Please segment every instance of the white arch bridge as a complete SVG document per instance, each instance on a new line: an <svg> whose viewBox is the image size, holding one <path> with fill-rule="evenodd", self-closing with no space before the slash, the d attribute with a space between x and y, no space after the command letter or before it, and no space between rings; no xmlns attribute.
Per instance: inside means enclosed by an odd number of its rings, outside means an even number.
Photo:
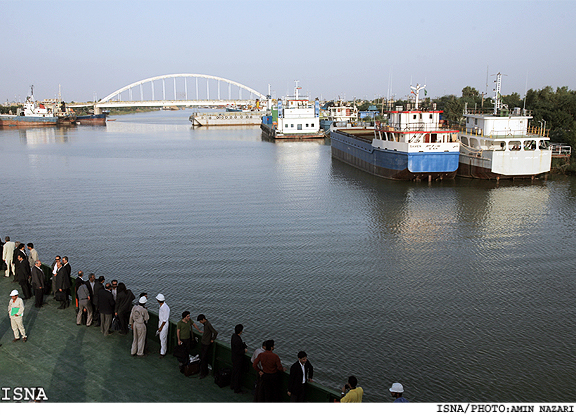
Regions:
<svg viewBox="0 0 576 415"><path fill-rule="evenodd" d="M249 87L228 79L215 76L199 74L172 74L153 77L133 83L117 90L100 100L94 105L95 110L103 108L148 106L153 107L188 106L253 105L257 99L262 101L266 99L265 95ZM248 97L243 99L243 90Z"/></svg>

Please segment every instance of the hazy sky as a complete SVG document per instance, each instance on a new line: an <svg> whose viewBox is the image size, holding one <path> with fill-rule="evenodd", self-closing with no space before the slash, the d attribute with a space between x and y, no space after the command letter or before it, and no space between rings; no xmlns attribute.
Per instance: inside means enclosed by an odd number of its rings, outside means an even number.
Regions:
<svg viewBox="0 0 576 415"><path fill-rule="evenodd" d="M126 85L154 76L181 73L214 75L233 80L266 94L269 83L276 97L292 91L295 79L311 97L334 98L373 98L391 93L398 98L408 95L410 84L426 84L428 95L434 97L450 94L460 95L463 87L472 86L481 92L485 91L487 70L489 75L488 93L492 96L494 73L503 72L502 94L517 92L523 96L527 88L539 89L545 86L576 88L576 1L492 1L482 0L438 1L334 0L282 1L278 0L258 1L89 1L0 1L0 26L2 33L0 64L0 102L26 97L33 83L36 99L55 98L60 84L64 101L83 101L101 98Z"/></svg>

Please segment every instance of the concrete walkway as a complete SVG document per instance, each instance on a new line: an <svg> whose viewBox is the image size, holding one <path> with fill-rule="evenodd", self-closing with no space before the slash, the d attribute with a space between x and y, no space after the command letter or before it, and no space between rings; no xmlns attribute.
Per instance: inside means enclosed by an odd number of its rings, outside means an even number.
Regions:
<svg viewBox="0 0 576 415"><path fill-rule="evenodd" d="M197 375L188 378L179 372L177 360L171 354L159 359L159 344L149 342L150 354L142 358L132 357L130 353L132 334L103 336L99 327L76 326L74 306L61 310L56 308L60 305L50 296L45 296L46 305L39 309L34 308L34 298L25 301L24 324L28 338L26 344L22 340L13 343L13 335L7 310L10 290L21 289L19 285L0 275L0 374L1 388L11 388L8 397L13 396L13 388L20 387L26 388L43 387L49 402L252 402L252 394L235 394L227 387L221 389L215 384L212 375L200 380Z"/></svg>

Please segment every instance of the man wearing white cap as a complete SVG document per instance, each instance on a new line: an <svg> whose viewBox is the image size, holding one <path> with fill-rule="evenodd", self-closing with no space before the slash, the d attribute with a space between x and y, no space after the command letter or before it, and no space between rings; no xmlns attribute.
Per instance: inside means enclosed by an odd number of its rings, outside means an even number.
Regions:
<svg viewBox="0 0 576 415"><path fill-rule="evenodd" d="M159 325L158 329L156 333L159 337L161 345L160 353L160 357L164 357L167 352L167 341L169 324L170 310L169 306L165 302L165 297L161 293L156 296L156 298L160 306L159 313Z"/></svg>
<svg viewBox="0 0 576 415"><path fill-rule="evenodd" d="M390 389L389 390L391 393L391 397L395 398L394 403L407 403L409 402L406 398L402 397L403 391L404 393L403 385L399 383L393 383Z"/></svg>
<svg viewBox="0 0 576 415"><path fill-rule="evenodd" d="M10 318L11 324L14 334L14 338L13 342L20 341L20 335L22 335L23 341L26 342L27 338L23 324L24 302L20 297L19 299L19 294L17 290L13 290L10 294L11 299L8 305L8 313Z"/></svg>
<svg viewBox="0 0 576 415"><path fill-rule="evenodd" d="M128 323L132 326L133 332L133 341L131 351L131 356L137 355L141 357L144 356L146 333L147 331L146 324L149 319L149 314L147 310L144 306L147 301L147 297L143 296L139 298L139 303L132 308Z"/></svg>

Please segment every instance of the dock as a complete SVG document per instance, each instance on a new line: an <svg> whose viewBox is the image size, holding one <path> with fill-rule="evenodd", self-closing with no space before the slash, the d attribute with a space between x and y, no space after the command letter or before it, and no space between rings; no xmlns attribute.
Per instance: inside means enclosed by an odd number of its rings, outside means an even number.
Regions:
<svg viewBox="0 0 576 415"><path fill-rule="evenodd" d="M250 363L251 351L245 355L245 372L242 379L244 394L236 394L228 386L221 388L215 384L213 374L220 367L231 367L229 339L230 334L222 332L212 348L211 365L213 369L210 375L203 379L196 375L187 378L179 371L177 359L171 355L176 341L176 323L171 319L169 331L169 352L161 359L159 353L160 346L155 333L158 323L158 314L149 309L150 317L147 327L148 355L141 357L131 357L132 331L123 336L116 332L105 337L97 326L76 325L74 299L67 309L58 309L59 304L51 295L45 296L45 304L39 309L34 308L34 297L25 301L24 324L28 341L11 342L14 338L7 310L10 292L14 289L21 291L19 284L13 282L13 277L5 278L2 273L0 277L0 304L4 310L0 319L0 373L2 397L15 402L15 388L42 388L48 402L65 403L95 402L100 403L143 403L156 402L179 403L232 403L253 402L252 387L257 376ZM338 392L315 384L309 384L307 400L311 402L330 402L339 396ZM288 377L287 372L282 377L282 387L285 391ZM199 354L199 344L191 350L192 355ZM200 334L194 330L195 337L199 340ZM156 300L150 298L148 305Z"/></svg>

